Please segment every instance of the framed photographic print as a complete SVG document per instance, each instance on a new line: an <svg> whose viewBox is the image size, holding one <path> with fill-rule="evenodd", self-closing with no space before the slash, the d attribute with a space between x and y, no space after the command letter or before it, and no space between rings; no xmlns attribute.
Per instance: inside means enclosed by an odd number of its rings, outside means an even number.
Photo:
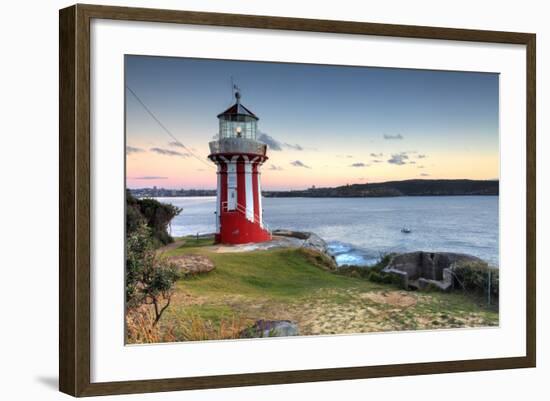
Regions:
<svg viewBox="0 0 550 401"><path fill-rule="evenodd" d="M76 396L84 396L533 367L536 361L535 262L535 34L85 5L76 5L60 11L60 391Z"/></svg>

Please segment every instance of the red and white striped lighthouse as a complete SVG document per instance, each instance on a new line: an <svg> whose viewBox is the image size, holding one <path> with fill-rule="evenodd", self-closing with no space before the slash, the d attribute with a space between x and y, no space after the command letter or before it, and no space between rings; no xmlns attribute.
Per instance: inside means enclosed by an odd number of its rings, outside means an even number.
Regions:
<svg viewBox="0 0 550 401"><path fill-rule="evenodd" d="M211 153L208 158L217 165L217 196L216 219L216 241L220 243L237 244L263 242L271 239L271 234L264 225L262 218L262 209L260 175L259 167L267 160L266 151L267 145L256 140L258 117L240 103L240 94L237 90L235 94L236 103L222 113L217 116L219 120L219 132L218 139L209 143Z"/></svg>

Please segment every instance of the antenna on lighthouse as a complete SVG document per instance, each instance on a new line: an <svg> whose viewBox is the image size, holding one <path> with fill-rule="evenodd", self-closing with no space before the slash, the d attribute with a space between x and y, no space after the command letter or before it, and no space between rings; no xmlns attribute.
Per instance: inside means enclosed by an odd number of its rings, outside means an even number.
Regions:
<svg viewBox="0 0 550 401"><path fill-rule="evenodd" d="M240 102L241 95L238 87L235 87L235 96L237 104L241 103Z"/></svg>
<svg viewBox="0 0 550 401"><path fill-rule="evenodd" d="M232 75L230 78L231 82L231 85L232 97L235 97L238 104L240 101L241 94L240 96L241 89L234 83L234 79Z"/></svg>

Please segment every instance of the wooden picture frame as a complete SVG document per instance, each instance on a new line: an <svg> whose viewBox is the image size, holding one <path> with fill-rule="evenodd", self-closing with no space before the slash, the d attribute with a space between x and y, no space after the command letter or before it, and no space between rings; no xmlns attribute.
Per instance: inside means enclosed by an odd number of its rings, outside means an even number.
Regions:
<svg viewBox="0 0 550 401"><path fill-rule="evenodd" d="M60 11L60 86L59 121L60 125L59 206L60 241L59 332L59 387L62 392L75 396L87 396L243 386L353 379L503 369L536 367L536 291L535 252L536 247L535 128L536 113L535 98L535 58L536 34L352 22L149 9L86 5L75 5ZM92 383L90 379L91 346L90 323L90 104L90 21L95 18L102 19L190 24L202 25L383 36L526 45L527 94L527 116L526 120L527 144L527 196L526 325L526 356L518 357L339 368L197 377Z"/></svg>

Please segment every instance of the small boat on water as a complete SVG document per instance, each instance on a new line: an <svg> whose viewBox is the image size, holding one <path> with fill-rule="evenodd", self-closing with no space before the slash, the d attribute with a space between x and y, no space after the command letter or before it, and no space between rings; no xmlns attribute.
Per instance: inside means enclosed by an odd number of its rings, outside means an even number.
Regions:
<svg viewBox="0 0 550 401"><path fill-rule="evenodd" d="M409 228L405 227L404 226L401 230L402 233L404 233L408 234L412 232L413 231Z"/></svg>

